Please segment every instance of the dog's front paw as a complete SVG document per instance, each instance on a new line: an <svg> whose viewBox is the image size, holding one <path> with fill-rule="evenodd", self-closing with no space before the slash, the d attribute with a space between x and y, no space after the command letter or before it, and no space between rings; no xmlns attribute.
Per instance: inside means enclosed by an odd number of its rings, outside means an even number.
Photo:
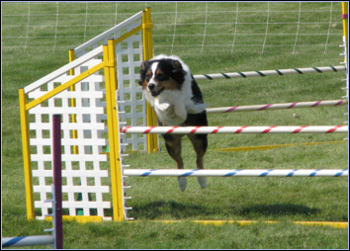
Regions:
<svg viewBox="0 0 350 251"><path fill-rule="evenodd" d="M206 177L197 177L197 180L199 184L203 189L207 187L207 181Z"/></svg>
<svg viewBox="0 0 350 251"><path fill-rule="evenodd" d="M178 184L181 191L185 191L185 190L187 186L187 181L186 177L179 177L178 180Z"/></svg>
<svg viewBox="0 0 350 251"><path fill-rule="evenodd" d="M169 112L173 109L171 104L165 101L156 100L154 104L155 104L155 107L159 110L163 112Z"/></svg>
<svg viewBox="0 0 350 251"><path fill-rule="evenodd" d="M162 112L167 112L171 111L171 105L168 103L162 103L157 106L159 110L164 111Z"/></svg>

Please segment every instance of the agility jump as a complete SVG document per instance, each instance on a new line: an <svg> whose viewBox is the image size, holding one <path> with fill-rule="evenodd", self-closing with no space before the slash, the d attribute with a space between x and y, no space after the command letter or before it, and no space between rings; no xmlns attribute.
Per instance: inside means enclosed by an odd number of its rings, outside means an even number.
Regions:
<svg viewBox="0 0 350 251"><path fill-rule="evenodd" d="M45 116L55 113L62 114L62 128L63 134L62 143L65 150L62 154L66 169L63 174L67 180L67 185L63 185L63 191L67 194L68 200L63 202L63 208L68 209L70 217L77 217L76 210L83 207L83 217L120 221L128 219L126 211L132 209L124 203L131 198L124 195L126 187L124 179L132 169L124 163L126 145L132 145L133 150L138 150L138 145L145 145L148 152L158 148L157 133L175 132L186 133L225 133L226 127L200 128L189 128L185 129L177 128L157 128L155 120L144 100L134 99L139 89L131 84L138 78L137 74L124 76L122 67L117 66L129 64L129 73L134 73L136 68L140 66L141 61L153 58L152 35L152 25L149 8L139 13L95 39L89 41L75 50L75 59L65 66L28 86L19 90L21 116L27 207L27 219L34 219L34 206L41 209L42 215L36 217L43 220L49 207L42 203L49 187L40 181L52 176L52 170L45 170L45 164L52 161L50 154L44 153L43 147L52 145L49 139L43 137L43 131L50 131L51 120L44 121ZM237 77L242 78L250 77L279 76L290 74L325 73L344 71L347 77L347 70L345 66L329 66L325 67L299 68L283 70L244 72L229 74L206 74L200 75L202 79L229 78ZM249 126L233 127L229 133L268 133L346 133L348 129L344 126L297 126L293 127L279 126L269 126L257 128ZM281 105L284 109L299 108L304 105L308 107L321 107L326 104L333 106L345 105L348 99L343 96L344 100L304 102L260 105L249 110L271 110ZM107 156L101 152L109 145L111 188L102 184L101 178L108 177L108 171L100 167L107 161ZM135 107L141 105L146 108L141 112L130 113L124 112L127 105ZM120 44L121 40L139 47L125 53ZM242 111L247 108L233 106L221 108L221 112ZM332 170L331 177L344 177L348 175L344 170ZM84 172L87 176L81 177L82 185L73 185L73 178ZM140 57L140 61L125 62L119 61L123 54L132 59ZM308 170L307 177L316 177L324 171ZM96 181L95 186L87 186L87 177L93 177ZM105 193L112 193L112 201L105 201L101 199ZM125 133L118 129L125 125L126 119L132 120L131 127L124 127ZM88 196L89 192L96 193L96 201L89 201ZM269 173L265 176L273 175L273 170L260 170L257 174ZM113 208L113 217L104 214L104 210ZM41 200L34 203L33 192L41 196ZM82 193L82 201L76 201L74 193ZM298 170L288 170L290 176L297 177ZM148 124L140 125L133 122L141 118ZM32 184L31 176L38 177L39 184ZM62 107L55 106L55 99L61 99ZM233 170L227 173L238 172L232 177L245 173L237 170ZM97 216L90 215L91 209L97 209ZM29 123L27 114L31 114L34 121ZM131 139L125 136L135 129ZM30 147L35 147L36 153L30 153ZM36 163L37 169L32 170L31 163ZM114 94L118 82L119 95ZM28 131L33 131L34 138L30 138ZM67 89L73 86L77 87L73 92ZM132 100L126 100L126 95L132 96ZM131 86L124 89L124 82ZM108 132L108 139L101 135ZM104 68L104 76L98 73ZM54 88L56 83L61 83L60 87ZM136 126L142 126L144 130L140 131ZM86 136L86 131L91 131L90 135ZM69 135L76 133L74 139ZM208 108L208 113L213 109L220 108ZM114 38L108 41L112 33ZM346 52L345 38L343 46ZM71 76L65 73L71 70ZM27 103L25 98L33 100ZM108 45L100 46L101 42ZM42 106L43 98L46 103ZM71 120L75 115L76 121ZM80 72L85 67L86 71ZM137 53L138 57L131 53ZM141 133L143 137L136 135ZM74 153L72 148L77 149Z"/></svg>
<svg viewBox="0 0 350 251"><path fill-rule="evenodd" d="M221 177L321 177L348 177L348 169L336 169L332 170L326 169L303 170L299 169L242 170L238 169L234 170L208 170L198 169L194 170L184 169L130 169L128 165L125 165L123 159L128 154L120 154L121 164L120 166L122 175L126 176L141 177L150 177L154 176L165 177L200 177L204 176ZM120 123L118 133L125 134L212 134L228 133L237 134L253 133L257 134L280 133L290 133L294 134L303 133L348 133L348 127L340 125L332 126L244 126L237 127L223 126L212 127L208 126L187 127L177 126L168 127L152 125L147 127L137 126L128 126L122 127ZM345 82L348 78L348 73L345 66L330 67L324 67L300 68L280 70L258 71L230 73L210 74L194 75L194 79L199 80L203 79L212 80L220 78L234 78L261 77L279 75L332 72L345 71L346 77ZM305 108L310 108L326 106L338 106L348 104L348 94L345 100L337 100L287 103L281 104L273 104L250 106L241 106L214 108L206 108L207 113L222 113L242 111L258 111L278 109ZM129 207L123 210L127 220L133 219L127 217L127 210L133 209ZM343 40L343 45L345 52L345 64L346 66L346 49L345 40ZM125 184L120 184L121 189L124 193L126 187ZM118 109L118 113L125 113L122 109ZM117 105L123 101L117 101ZM120 141L120 149L122 149L121 143ZM346 86L346 91L349 92Z"/></svg>

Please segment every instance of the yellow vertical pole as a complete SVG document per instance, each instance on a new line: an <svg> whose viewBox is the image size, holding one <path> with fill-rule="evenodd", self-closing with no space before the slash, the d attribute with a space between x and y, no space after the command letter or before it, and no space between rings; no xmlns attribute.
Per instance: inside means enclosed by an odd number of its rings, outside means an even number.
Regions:
<svg viewBox="0 0 350 251"><path fill-rule="evenodd" d="M342 2L342 11L343 27L343 36L345 37L346 41L346 46L348 49L348 2Z"/></svg>
<svg viewBox="0 0 350 251"><path fill-rule="evenodd" d="M72 49L70 50L69 51L69 62L72 62L75 58L75 53L73 49ZM76 106L76 102L75 98L72 98L71 101L71 107L75 107ZM73 146L73 152L74 154L78 154L78 146L74 145L76 146ZM72 123L76 123L76 114L72 114ZM77 130L73 130L73 139L77 139ZM70 75L74 75L74 69L70 69L69 73ZM75 91L75 85L73 85L70 87L70 91Z"/></svg>
<svg viewBox="0 0 350 251"><path fill-rule="evenodd" d="M345 43L344 54L344 62L346 69L346 77L347 81L346 86L347 94L346 96L348 101L349 97L349 93L348 74L349 73L348 64L349 60L348 56L349 54L348 49L348 2L342 2L342 11L343 29L343 40Z"/></svg>
<svg viewBox="0 0 350 251"><path fill-rule="evenodd" d="M115 54L114 39L108 40L108 45L103 45L103 56L105 63L105 80L106 98L106 102L108 125L108 136L109 142L111 179L112 199L113 213L113 217L114 221L124 221L124 214L123 189L120 158L119 139L118 116L116 108L116 97L115 93L117 89L116 71L115 66L116 65L115 58Z"/></svg>
<svg viewBox="0 0 350 251"><path fill-rule="evenodd" d="M73 49L72 49L70 50L69 51L69 62L71 62L75 60L75 53ZM69 75L74 75L74 69L72 69L74 68L70 69L69 73L71 74ZM73 87L72 85L71 89Z"/></svg>
<svg viewBox="0 0 350 251"><path fill-rule="evenodd" d="M345 61L348 62L348 2L342 2L342 11L343 29L343 38L345 41L345 45L346 47L345 51L347 55L343 55L345 56Z"/></svg>
<svg viewBox="0 0 350 251"><path fill-rule="evenodd" d="M149 60L154 57L153 56L153 47L152 30L153 26L151 18L151 8L146 8L146 9L143 13L142 19L143 41L143 59L145 60ZM147 140L148 150L147 148L148 153L154 152L155 151L159 151L158 144L158 139L156 134L147 134ZM147 103L146 104L146 114L147 126L156 126L157 124L157 119L154 111L151 106Z"/></svg>
<svg viewBox="0 0 350 251"><path fill-rule="evenodd" d="M26 199L27 219L29 220L34 219L34 208L33 199L32 180L32 176L30 164L29 138L27 112L25 107L26 103L26 99L23 87L19 91L20 116L21 122L22 144L23 157L24 167L25 189L26 193Z"/></svg>

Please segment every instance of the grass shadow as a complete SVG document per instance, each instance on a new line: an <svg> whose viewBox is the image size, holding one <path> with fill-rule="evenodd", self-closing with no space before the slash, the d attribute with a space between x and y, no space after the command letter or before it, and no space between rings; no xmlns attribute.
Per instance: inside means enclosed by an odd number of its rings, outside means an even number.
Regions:
<svg viewBox="0 0 350 251"><path fill-rule="evenodd" d="M274 216L295 215L307 215L316 214L320 212L320 209L314 208L310 208L306 206L302 205L299 205L288 203L284 204L280 204L264 205L254 205L249 207L245 207L240 210L240 214L243 215L253 215Z"/></svg>
<svg viewBox="0 0 350 251"><path fill-rule="evenodd" d="M254 205L247 207L231 207L227 208L223 207L208 207L196 204L181 203L171 200L169 201L156 201L142 205L134 205L132 211L128 214L136 219L148 219L150 220L163 218L182 219L197 217L207 218L211 216L217 218L218 215L225 215L225 218L230 215L235 216L243 216L245 217L250 216L255 218L261 216L279 216L304 215L302 216L313 215L319 213L321 209L307 207L307 206L288 203L286 204L260 205Z"/></svg>
<svg viewBox="0 0 350 251"><path fill-rule="evenodd" d="M142 205L137 206L133 206L133 210L129 213L136 219L144 218L152 220L155 219L164 218L164 216L170 216L171 218L180 219L188 218L190 217L204 215L209 215L214 213L214 210L206 207L194 204L186 204L177 202L172 200L170 201L156 201Z"/></svg>

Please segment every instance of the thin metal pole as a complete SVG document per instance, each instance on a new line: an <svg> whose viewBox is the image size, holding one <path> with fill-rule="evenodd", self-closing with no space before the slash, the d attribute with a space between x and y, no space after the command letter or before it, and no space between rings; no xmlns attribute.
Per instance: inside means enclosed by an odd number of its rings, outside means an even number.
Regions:
<svg viewBox="0 0 350 251"><path fill-rule="evenodd" d="M55 212L55 220L54 224L55 234L55 249L63 249L63 241L62 206L62 180L61 171L62 167L61 156L61 116L56 114L57 115L53 115L53 173L53 179L55 190L55 202L54 200L55 206L54 208Z"/></svg>

